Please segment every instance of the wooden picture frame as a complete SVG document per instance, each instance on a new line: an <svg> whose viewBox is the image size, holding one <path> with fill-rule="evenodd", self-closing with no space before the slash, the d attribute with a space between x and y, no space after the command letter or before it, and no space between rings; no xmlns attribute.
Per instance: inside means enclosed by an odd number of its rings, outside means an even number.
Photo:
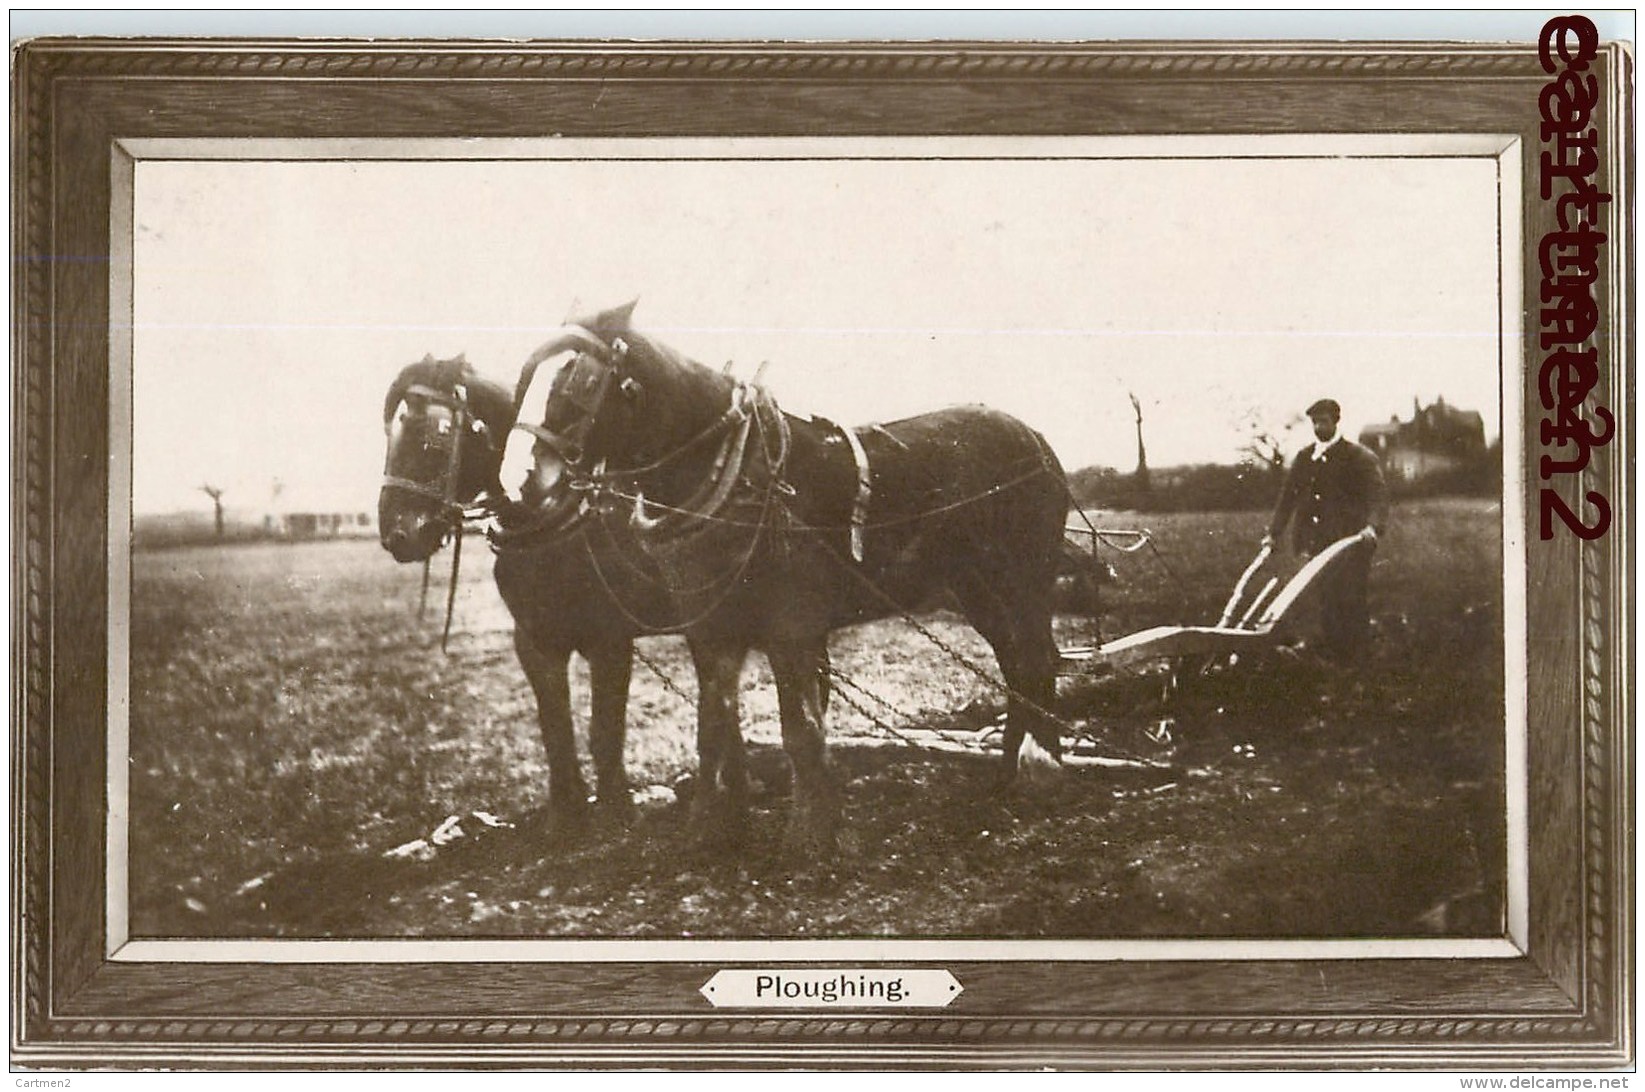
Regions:
<svg viewBox="0 0 1645 1092"><path fill-rule="evenodd" d="M863 1067L1028 1068L1622 1067L1632 1062L1634 1013L1632 439L1623 414L1632 409L1632 59L1622 47L1586 39L1573 23L1547 45L1063 44L608 44L40 40L13 53L13 270L13 1064L34 1067ZM141 142L196 137L402 139L486 137L1175 135L1230 134L1491 134L1514 147L1522 225L1524 356L1504 369L1520 385L1527 582L1526 919L1515 953L1475 958L1267 958L943 963L966 987L954 1007L915 1014L715 1011L697 992L721 962L135 962L110 959L106 917L111 482L123 481L107 422L123 396L109 382L122 319L106 256L118 257L120 164ZM1598 376L1590 397L1620 418L1616 436L1576 474L1541 477L1549 413L1538 378L1548 351L1533 335L1546 300L1539 275L1566 182L1544 194L1546 93L1571 70L1594 79L1591 184L1614 198L1594 208L1608 240L1596 273ZM1609 527L1589 539L1574 531L1593 522L1590 493L1609 503ZM1540 525L1550 489L1579 517Z"/></svg>

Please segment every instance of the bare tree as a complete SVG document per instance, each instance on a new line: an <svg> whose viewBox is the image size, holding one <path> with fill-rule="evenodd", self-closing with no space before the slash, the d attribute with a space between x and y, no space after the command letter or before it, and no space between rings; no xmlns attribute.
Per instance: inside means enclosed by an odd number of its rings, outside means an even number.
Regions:
<svg viewBox="0 0 1645 1092"><path fill-rule="evenodd" d="M1134 393L1128 392L1128 397L1134 410L1137 440L1137 464L1135 474L1135 482L1140 492L1147 492L1150 487L1150 477L1143 434L1143 415L1141 403Z"/></svg>
<svg viewBox="0 0 1645 1092"><path fill-rule="evenodd" d="M1297 418L1277 427L1261 410L1253 407L1247 410L1239 423L1246 440L1239 448L1240 453L1276 475L1284 475L1287 457L1283 437L1290 426L1296 423Z"/></svg>
<svg viewBox="0 0 1645 1092"><path fill-rule="evenodd" d="M1285 468L1286 454L1279 440L1275 435L1267 431L1255 431L1249 435L1247 441L1240 449L1241 453L1250 457L1252 461L1276 474L1282 474Z"/></svg>
<svg viewBox="0 0 1645 1092"><path fill-rule="evenodd" d="M214 515L215 537L220 540L225 537L225 511L222 499L224 491L221 487L217 487L210 484L203 484L198 488L212 499L214 506Z"/></svg>

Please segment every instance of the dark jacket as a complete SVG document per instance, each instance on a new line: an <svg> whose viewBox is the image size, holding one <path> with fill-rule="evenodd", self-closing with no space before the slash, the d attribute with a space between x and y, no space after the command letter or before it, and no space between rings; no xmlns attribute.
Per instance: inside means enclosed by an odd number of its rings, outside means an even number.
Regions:
<svg viewBox="0 0 1645 1092"><path fill-rule="evenodd" d="M1292 462L1269 526L1269 534L1278 539L1288 521L1295 520L1295 547L1299 553L1313 554L1342 537L1356 533L1369 524L1381 535L1386 515L1386 497L1379 459L1368 449L1343 437L1317 459L1312 456L1317 445L1306 446Z"/></svg>

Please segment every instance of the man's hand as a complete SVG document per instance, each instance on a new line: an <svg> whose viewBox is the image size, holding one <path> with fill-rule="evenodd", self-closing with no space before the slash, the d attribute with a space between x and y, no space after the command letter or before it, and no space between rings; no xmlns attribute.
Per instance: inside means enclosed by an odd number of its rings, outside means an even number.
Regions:
<svg viewBox="0 0 1645 1092"><path fill-rule="evenodd" d="M1358 537L1364 541L1375 544L1378 539L1377 532L1373 526L1368 525L1360 531Z"/></svg>
<svg viewBox="0 0 1645 1092"><path fill-rule="evenodd" d="M1260 548L1267 550L1271 550L1275 544L1275 540L1273 534L1265 534L1260 541Z"/></svg>

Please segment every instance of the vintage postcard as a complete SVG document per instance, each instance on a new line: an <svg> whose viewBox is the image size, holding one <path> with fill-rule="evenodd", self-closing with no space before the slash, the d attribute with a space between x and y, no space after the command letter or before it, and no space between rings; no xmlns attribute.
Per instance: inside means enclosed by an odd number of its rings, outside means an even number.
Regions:
<svg viewBox="0 0 1645 1092"><path fill-rule="evenodd" d="M35 1068L281 1066L1141 1068L1626 1067L1633 1059L1631 519L1632 55L1585 16L1563 15L1501 42L703 43L38 40L15 53L14 435L14 1063Z"/></svg>

